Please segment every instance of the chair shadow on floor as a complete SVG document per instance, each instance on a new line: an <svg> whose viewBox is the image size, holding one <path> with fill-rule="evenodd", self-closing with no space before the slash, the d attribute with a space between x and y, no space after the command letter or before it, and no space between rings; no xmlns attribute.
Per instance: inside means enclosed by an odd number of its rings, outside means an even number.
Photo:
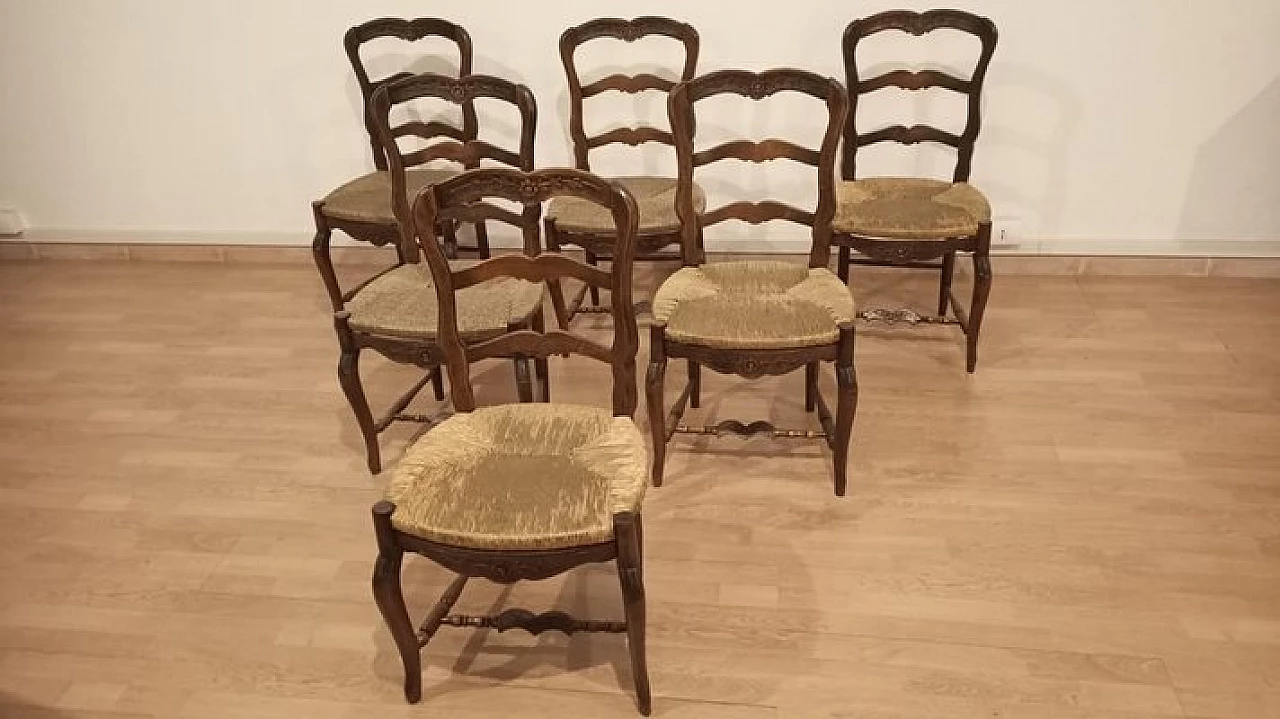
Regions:
<svg viewBox="0 0 1280 719"><path fill-rule="evenodd" d="M71 719L73 714L57 708L34 705L19 697L6 693L0 692L0 717L7 719Z"/></svg>

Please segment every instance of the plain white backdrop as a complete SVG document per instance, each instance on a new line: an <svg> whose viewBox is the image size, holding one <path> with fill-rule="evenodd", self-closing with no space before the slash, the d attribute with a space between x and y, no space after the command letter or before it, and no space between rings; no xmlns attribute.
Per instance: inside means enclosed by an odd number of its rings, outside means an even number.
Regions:
<svg viewBox="0 0 1280 719"><path fill-rule="evenodd" d="M371 169L355 83L340 44L345 28L376 16L437 15L467 26L476 46L475 70L528 83L539 100L538 162L545 166L569 164L566 88L556 43L563 28L600 15L661 14L691 22L702 34L701 70L795 66L843 79L839 37L850 19L894 6L871 2L723 0L444 2L325 0L0 0L0 205L20 209L37 239L302 244L310 239L310 202L346 179ZM1017 250L1032 252L1277 255L1280 248L1280 3L1271 0L1083 0L1050 3L1021 0L962 0L953 5L993 17L1002 39L989 75L973 181L988 193ZM745 102L715 102L699 120L700 141L737 133L811 140L819 128L821 106L792 98L760 106ZM738 195L812 203L812 174L797 166L724 165L700 178L714 203ZM903 38L867 49L871 65L898 59L967 71L977 48L950 36L932 44ZM962 107L942 94L886 92L867 108L866 121L956 121ZM871 173L949 175L949 156L921 148L876 154L864 168ZM653 42L585 50L584 65L614 68L674 60L675 45ZM713 236L749 249L797 250L804 233L787 225L729 226ZM589 108L589 126L608 127L636 115L666 121L660 96L606 99ZM614 173L671 171L670 153L650 146L640 152L605 152L596 169ZM495 140L510 136L514 117L481 110L481 125ZM374 66L391 68L409 57L385 44L372 49ZM450 59L418 61L418 69L448 69ZM901 6L926 10L928 3L899 0Z"/></svg>

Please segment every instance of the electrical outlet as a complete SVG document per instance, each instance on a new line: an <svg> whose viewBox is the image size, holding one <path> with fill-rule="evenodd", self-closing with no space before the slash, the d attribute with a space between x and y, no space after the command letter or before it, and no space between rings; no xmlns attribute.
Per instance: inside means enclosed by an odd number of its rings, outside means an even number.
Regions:
<svg viewBox="0 0 1280 719"><path fill-rule="evenodd" d="M1021 218L1013 217L998 217L993 219L992 228L992 247L997 250L1014 251L1027 248L1022 246L1025 239L1023 235L1023 224Z"/></svg>
<svg viewBox="0 0 1280 719"><path fill-rule="evenodd" d="M25 224L21 215L15 209L8 207L0 207L0 237L8 236L11 237L21 236L25 228Z"/></svg>

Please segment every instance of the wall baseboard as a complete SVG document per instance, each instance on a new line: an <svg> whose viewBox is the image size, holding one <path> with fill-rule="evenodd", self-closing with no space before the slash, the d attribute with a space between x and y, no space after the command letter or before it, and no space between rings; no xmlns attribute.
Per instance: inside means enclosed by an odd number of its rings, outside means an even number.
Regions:
<svg viewBox="0 0 1280 719"><path fill-rule="evenodd" d="M256 264L311 264L310 246L295 243L273 244L238 242L216 244L183 242L82 242L35 240L28 238L0 240L0 260L68 260L190 262L218 262ZM1012 275L1169 276L1207 276L1253 278L1280 278L1280 257L1134 255L1098 254L1025 254L1005 249L993 256L994 272ZM731 252L723 251L730 245L709 243L708 251L718 255L767 255L800 257L807 252L807 243L796 241L780 245L771 243L764 247L734 243ZM391 256L390 250L352 242L336 243L332 252L337 264L385 264Z"/></svg>
<svg viewBox="0 0 1280 719"><path fill-rule="evenodd" d="M1027 239L994 248L995 254L1024 256L1117 257L1203 258L1280 258L1280 238L1248 240L1167 240ZM19 237L0 237L0 243L72 244L81 245L115 244L140 247L152 245L167 246L206 246L287 248L310 247L312 233L293 231L216 231L110 230L75 228L34 228ZM803 254L808 252L808 240L800 237L757 239L707 239L707 250L716 253L777 254ZM519 237L495 232L492 239L494 247L519 247ZM332 244L336 247L368 247L335 232Z"/></svg>

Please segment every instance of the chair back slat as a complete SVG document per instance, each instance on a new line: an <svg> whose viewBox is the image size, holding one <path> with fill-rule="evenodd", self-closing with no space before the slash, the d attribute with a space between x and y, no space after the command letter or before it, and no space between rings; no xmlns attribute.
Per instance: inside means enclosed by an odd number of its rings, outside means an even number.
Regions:
<svg viewBox="0 0 1280 719"><path fill-rule="evenodd" d="M954 148L958 153L952 181L967 182L971 174L974 151L981 126L981 96L986 76L998 42L998 29L990 19L958 10L933 10L921 13L907 10L894 10L855 20L848 25L842 39L850 108L846 122L841 172L845 180L857 179L857 153L860 148L883 142L892 142L909 145L924 142L936 143ZM971 77L967 80L938 70L913 71L902 69L867 78L861 77L857 57L858 46L867 38L880 33L896 31L919 37L941 29L957 30L976 37L981 42L981 52ZM957 134L929 126L918 125L909 128L900 125L867 132L858 129L857 110L860 97L888 87L917 91L932 88L946 89L966 96L967 110L964 130Z"/></svg>
<svg viewBox="0 0 1280 719"><path fill-rule="evenodd" d="M835 190L835 165L840 137L847 110L847 94L838 81L806 71L793 69L777 69L758 73L740 70L718 71L678 84L669 96L668 113L676 143L678 165L676 209L681 225L683 261L686 266L701 264L705 259L700 238L702 229L729 220L738 220L754 224L775 220L783 220L810 226L813 240L810 253L810 267L826 267L829 260L831 235L836 203ZM719 95L736 95L762 101L782 92L799 93L821 100L826 106L827 122L819 147L809 148L782 139L734 140L699 151L695 148L696 102ZM816 168L816 207L811 211L774 200L736 202L707 210L699 217L694 204L695 173L698 168L730 159L757 163L788 159Z"/></svg>
<svg viewBox="0 0 1280 719"><path fill-rule="evenodd" d="M576 61L577 51L583 44L595 39L608 38L630 43L649 36L665 36L681 42L684 48L684 61L680 69L678 81L688 80L695 76L700 46L699 34L691 25L667 18L648 16L628 20L619 18L599 18L568 29L561 36L559 45L561 58L569 87L570 129L576 168L590 171L590 150L612 144L635 146L651 141L669 145L674 143L671 133L653 128L622 128L594 135L586 134L584 120L584 99L610 91L633 94L649 90L669 92L677 81L650 73L612 74L584 85Z"/></svg>
<svg viewBox="0 0 1280 719"><path fill-rule="evenodd" d="M388 164L370 114L370 102L375 91L380 87L413 74L404 72L372 80L361 54L362 46L376 39L393 38L413 43L430 37L437 37L455 43L458 55L458 77L471 75L474 51L469 33L461 26L446 20L435 18L402 19L398 18L378 18L351 28L344 35L344 49L357 79L362 99L362 109L375 165L378 170L388 170ZM474 138L477 126L477 119L473 103L462 106L463 128L450 128L460 135L457 139Z"/></svg>
<svg viewBox="0 0 1280 719"><path fill-rule="evenodd" d="M430 73L409 76L377 88L370 102L370 111L375 133L383 148L391 178L393 211L405 236L406 257L417 258L407 231L410 214L410 201L407 170L438 160L450 161L466 169L478 168L483 160L491 160L519 170L533 170L537 111L534 95L526 86L491 76L477 75L455 78ZM439 99L465 107L480 98L494 99L515 106L520 116L519 146L513 151L476 138L478 128L468 136L460 138L439 132L437 123L426 123L415 119L392 125L394 109L427 99ZM537 223L540 213L536 204L519 214L495 207L471 208L471 218L496 219L524 229L528 223ZM398 141L407 137L415 137L427 143L425 147L407 151L401 149Z"/></svg>

